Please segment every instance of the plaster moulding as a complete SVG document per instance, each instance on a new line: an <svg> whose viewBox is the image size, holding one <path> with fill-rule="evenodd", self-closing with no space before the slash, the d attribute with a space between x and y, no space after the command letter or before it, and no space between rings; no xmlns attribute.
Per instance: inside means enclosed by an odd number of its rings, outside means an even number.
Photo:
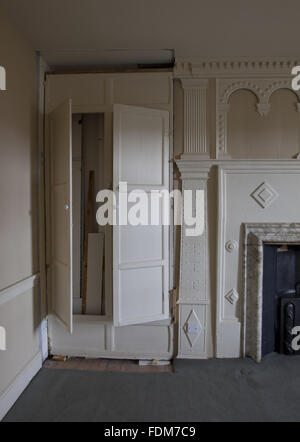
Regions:
<svg viewBox="0 0 300 442"><path fill-rule="evenodd" d="M216 123L217 133L216 137L217 143L217 152L218 158L228 158L227 139L227 117L228 115L230 98L233 93L239 90L247 90L253 92L257 98L257 111L262 116L267 116L271 108L270 99L274 92L281 89L288 89L294 92L298 99L298 113L300 109L300 91L297 92L292 89L292 85L291 76L287 76L283 78L274 76L275 77L263 78L236 78L216 79Z"/></svg>
<svg viewBox="0 0 300 442"><path fill-rule="evenodd" d="M234 289L232 289L225 295L225 299L232 305L234 305L238 302L239 298L239 296L238 292Z"/></svg>
<svg viewBox="0 0 300 442"><path fill-rule="evenodd" d="M291 71L294 66L300 65L300 57L285 58L281 57L275 58L256 58L250 59L241 57L239 58L230 58L226 59L222 58L217 59L191 58L184 58L178 57L175 62L174 73L174 78L221 78L248 77L284 76L291 75Z"/></svg>
<svg viewBox="0 0 300 442"><path fill-rule="evenodd" d="M270 103L257 103L257 110L261 117L262 116L267 116L269 114L271 107Z"/></svg>
<svg viewBox="0 0 300 442"><path fill-rule="evenodd" d="M271 109L270 102L270 98L274 92L280 89L288 89L292 90L292 68L300 65L300 57L284 58L255 58L251 59L245 58L212 59L190 58L179 58L176 59L174 70L174 78L181 79L183 87L186 90L205 87L205 83L209 78L216 79L216 159L230 160L227 147L227 117L229 109L229 103L230 97L235 91L243 89L252 91L257 96L257 112L263 117L267 116ZM298 111L300 117L300 91L294 91L298 98ZM201 152L205 160L207 157L206 148L195 149ZM191 140L191 133L185 134L186 140ZM206 145L202 138L201 145ZM189 152L189 145L186 151Z"/></svg>
<svg viewBox="0 0 300 442"><path fill-rule="evenodd" d="M283 78L253 78L249 79L245 78L232 79L222 79L218 80L217 87L217 105L228 105L230 97L234 92L238 90L245 89L253 92L257 97L260 104L269 104L270 96L276 91L280 89L289 89L295 93L300 101L300 91L297 92L292 89L292 85L291 76Z"/></svg>
<svg viewBox="0 0 300 442"><path fill-rule="evenodd" d="M183 327L184 333L191 348L193 347L199 338L199 337L203 331L203 326L194 309L192 309ZM195 327L193 331L191 327Z"/></svg>
<svg viewBox="0 0 300 442"><path fill-rule="evenodd" d="M201 156L196 154L192 155L186 154L188 155L182 155L180 160L176 160L176 164L181 174L181 179L184 180L207 180L208 178L211 167L211 162L207 161L203 162Z"/></svg>
<svg viewBox="0 0 300 442"><path fill-rule="evenodd" d="M228 253L232 253L238 250L239 246L238 242L234 240L232 240L228 241L225 245L225 248Z"/></svg>
<svg viewBox="0 0 300 442"><path fill-rule="evenodd" d="M279 197L278 193L273 189L271 185L266 182L263 182L251 195L255 202L257 203L264 209L271 206L275 200Z"/></svg>

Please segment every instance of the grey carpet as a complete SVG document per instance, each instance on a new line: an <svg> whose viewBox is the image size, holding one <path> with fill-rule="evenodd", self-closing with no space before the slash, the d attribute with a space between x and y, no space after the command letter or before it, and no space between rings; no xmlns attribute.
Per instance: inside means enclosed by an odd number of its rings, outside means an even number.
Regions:
<svg viewBox="0 0 300 442"><path fill-rule="evenodd" d="M220 422L224 421L265 422L287 421L300 422L300 357L293 358L276 355L269 355L260 366L249 360L175 361L175 373L155 374L143 374L96 372L62 371L43 368L20 398L6 417L5 422L160 422Z"/></svg>

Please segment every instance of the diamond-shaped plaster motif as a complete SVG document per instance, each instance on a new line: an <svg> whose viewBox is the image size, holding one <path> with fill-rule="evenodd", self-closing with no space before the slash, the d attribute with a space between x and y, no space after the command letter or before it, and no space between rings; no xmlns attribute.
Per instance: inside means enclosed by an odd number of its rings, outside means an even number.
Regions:
<svg viewBox="0 0 300 442"><path fill-rule="evenodd" d="M277 199L279 195L278 194L267 182L263 182L251 195L251 196L262 208L266 208L270 206Z"/></svg>
<svg viewBox="0 0 300 442"><path fill-rule="evenodd" d="M237 291L234 289L231 290L231 291L227 293L225 297L229 303L233 305L236 304L239 299L239 295Z"/></svg>
<svg viewBox="0 0 300 442"><path fill-rule="evenodd" d="M196 310L192 310L189 315L183 327L184 332L190 346L191 347L193 347L199 338L203 330L203 327L195 311ZM196 334L189 333L189 325L192 324L196 324L198 327L199 332Z"/></svg>

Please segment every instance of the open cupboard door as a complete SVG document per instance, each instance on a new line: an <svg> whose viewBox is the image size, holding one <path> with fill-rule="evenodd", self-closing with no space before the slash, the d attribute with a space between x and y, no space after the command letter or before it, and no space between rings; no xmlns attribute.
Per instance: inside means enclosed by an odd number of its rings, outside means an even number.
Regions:
<svg viewBox="0 0 300 442"><path fill-rule="evenodd" d="M51 277L52 299L52 312L65 327L72 333L73 307L72 247L72 103L70 99L61 105L50 114L50 145L51 167Z"/></svg>
<svg viewBox="0 0 300 442"><path fill-rule="evenodd" d="M170 315L169 310L169 226L162 226L162 211L159 215L157 225L119 225L120 205L126 196L121 193L120 183L127 183L129 193L134 190L137 198L136 202L128 202L127 215L139 201L138 195L142 191L146 192L149 202L151 191L169 190L169 115L167 111L121 105L114 105L114 190L117 198L116 213L117 224L114 228L113 241L113 281L114 303L114 323L116 327L146 323L168 319ZM151 220L150 202L148 206L148 219Z"/></svg>

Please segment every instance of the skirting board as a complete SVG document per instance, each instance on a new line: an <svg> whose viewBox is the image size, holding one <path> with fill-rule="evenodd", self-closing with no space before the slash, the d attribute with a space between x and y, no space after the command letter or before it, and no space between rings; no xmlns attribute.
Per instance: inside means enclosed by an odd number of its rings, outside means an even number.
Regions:
<svg viewBox="0 0 300 442"><path fill-rule="evenodd" d="M48 340L48 324L47 320L44 319L41 323L39 327L39 337L40 349L43 361L43 362L47 359L49 355Z"/></svg>
<svg viewBox="0 0 300 442"><path fill-rule="evenodd" d="M176 359L191 360L206 360L210 359L206 356L184 355L180 355L176 356Z"/></svg>
<svg viewBox="0 0 300 442"><path fill-rule="evenodd" d="M0 421L3 419L23 392L42 367L42 360L39 352L16 378L13 382L8 388L0 397Z"/></svg>

